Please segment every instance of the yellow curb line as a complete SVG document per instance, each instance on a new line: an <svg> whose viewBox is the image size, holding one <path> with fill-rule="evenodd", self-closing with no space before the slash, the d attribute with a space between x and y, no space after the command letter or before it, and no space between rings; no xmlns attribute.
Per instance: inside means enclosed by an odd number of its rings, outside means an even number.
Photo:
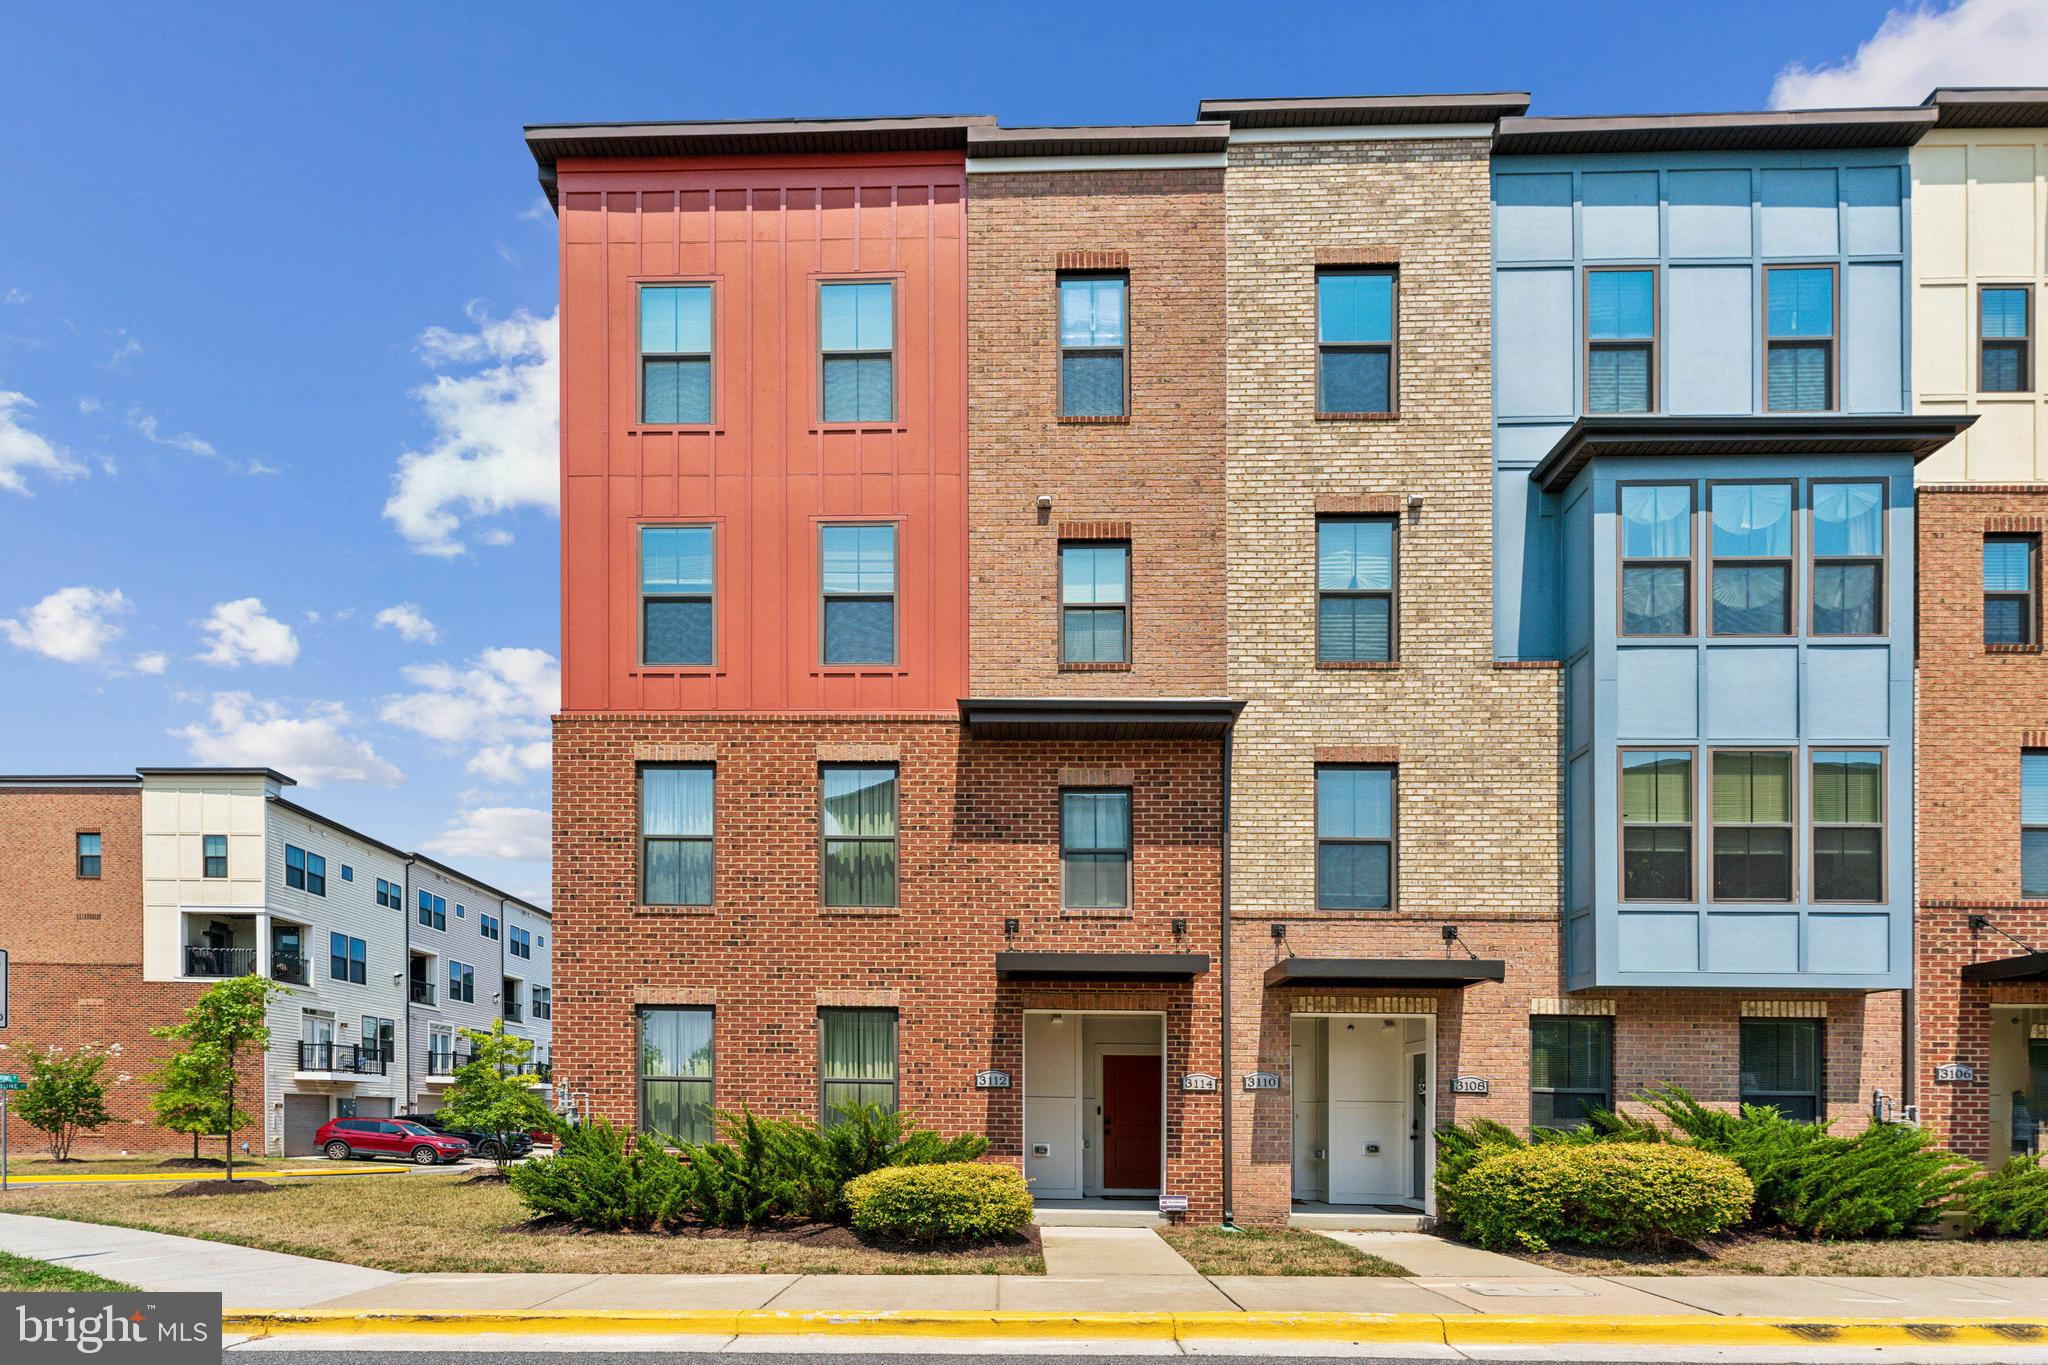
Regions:
<svg viewBox="0 0 2048 1365"><path fill-rule="evenodd" d="M34 1185L104 1183L190 1182L210 1178L202 1172L186 1173L156 1173L81 1175L9 1175L8 1185ZM327 1176L400 1175L409 1173L410 1167L391 1166L357 1169L284 1170L254 1169L238 1175L238 1179L307 1178Z"/></svg>
<svg viewBox="0 0 2048 1365"><path fill-rule="evenodd" d="M228 1310L222 1330L246 1336L347 1335L549 1334L579 1336L668 1334L718 1336L787 1335L1132 1339L1173 1341L1197 1339L1281 1339L1473 1346L1579 1344L1694 1346L2004 1346L2048 1343L2048 1318L1801 1318L1686 1315L1600 1317L1343 1313L1339 1312L1162 1312L658 1310L582 1311L512 1310L461 1312L310 1310Z"/></svg>

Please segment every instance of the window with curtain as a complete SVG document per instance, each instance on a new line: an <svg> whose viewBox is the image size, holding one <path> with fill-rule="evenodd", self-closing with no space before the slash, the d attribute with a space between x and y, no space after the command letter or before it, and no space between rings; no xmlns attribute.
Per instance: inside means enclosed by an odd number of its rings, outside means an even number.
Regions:
<svg viewBox="0 0 2048 1365"><path fill-rule="evenodd" d="M1811 485L1812 521L1812 633L1816 635L1871 635L1883 630L1882 595L1884 554L1884 489L1878 482L1817 482Z"/></svg>
<svg viewBox="0 0 2048 1365"><path fill-rule="evenodd" d="M1833 267L1779 267L1766 269L1766 406L1769 411L1825 411L1834 408L1835 274Z"/></svg>
<svg viewBox="0 0 2048 1365"><path fill-rule="evenodd" d="M1986 535L1983 546L1984 638L1986 644L2031 645L2038 642L2038 612L2037 601L2039 536L2027 534L2015 535Z"/></svg>
<svg viewBox="0 0 2048 1365"><path fill-rule="evenodd" d="M2029 287L1987 286L1980 289L1980 392L2023 392L2032 388L2030 291Z"/></svg>
<svg viewBox="0 0 2048 1365"><path fill-rule="evenodd" d="M822 660L827 665L864 664L893 664L896 660L896 527L892 524L827 525L821 528Z"/></svg>
<svg viewBox="0 0 2048 1365"><path fill-rule="evenodd" d="M715 811L715 772L712 764L646 765L640 771L642 903L649 905L711 905L713 895Z"/></svg>
<svg viewBox="0 0 2048 1365"><path fill-rule="evenodd" d="M225 879L228 875L228 841L226 835L203 835L202 840L203 877L207 879Z"/></svg>
<svg viewBox="0 0 2048 1365"><path fill-rule="evenodd" d="M709 1007L643 1007L639 1014L639 1130L673 1142L708 1142L714 1138L714 1010Z"/></svg>
<svg viewBox="0 0 2048 1365"><path fill-rule="evenodd" d="M1325 415L1367 415L1393 412L1395 399L1396 273L1393 269L1328 269L1317 272L1318 329L1318 412Z"/></svg>
<svg viewBox="0 0 2048 1365"><path fill-rule="evenodd" d="M823 399L822 415L825 422L888 422L894 418L894 285L890 281L825 283L820 285L820 337Z"/></svg>
<svg viewBox="0 0 2048 1365"><path fill-rule="evenodd" d="M1394 770L1391 766L1321 765L1316 770L1317 908L1328 910L1391 909L1393 901L1394 819Z"/></svg>
<svg viewBox="0 0 2048 1365"><path fill-rule="evenodd" d="M1068 663L1123 663L1129 661L1129 545L1117 543L1063 543L1060 548L1061 609L1061 661Z"/></svg>
<svg viewBox="0 0 2048 1365"><path fill-rule="evenodd" d="M1688 751L1624 750L1621 755L1622 835L1622 900L1689 901L1695 896L1692 868L1693 830L1693 755Z"/></svg>
<svg viewBox="0 0 2048 1365"><path fill-rule="evenodd" d="M822 1121L828 1125L837 1122L852 1105L876 1106L889 1113L897 1110L897 1013L889 1009L832 1008L819 1010L819 1059Z"/></svg>
<svg viewBox="0 0 2048 1365"><path fill-rule="evenodd" d="M1062 417L1118 417L1126 414L1127 338L1126 304L1128 276L1120 274L1061 275L1058 282L1060 342L1060 396Z"/></svg>
<svg viewBox="0 0 2048 1365"><path fill-rule="evenodd" d="M1623 636L1681 636L1691 634L1693 489L1690 484L1630 485L1619 488L1621 558L1620 631Z"/></svg>
<svg viewBox="0 0 2048 1365"><path fill-rule="evenodd" d="M1710 487L1712 633L1719 635L1789 635L1792 631L1792 538L1794 491L1791 484L1769 483L1761 484L1715 484Z"/></svg>
<svg viewBox="0 0 2048 1365"><path fill-rule="evenodd" d="M1883 900L1883 755L1877 751L1822 751L1812 755L1812 812L1814 851L1814 901L1875 902Z"/></svg>
<svg viewBox="0 0 2048 1365"><path fill-rule="evenodd" d="M336 981L357 984L367 984L366 941L338 933L330 933L330 978Z"/></svg>
<svg viewBox="0 0 2048 1365"><path fill-rule="evenodd" d="M1090 790L1068 789L1061 792L1062 905L1068 909L1123 909L1130 906L1132 849L1131 793L1127 790Z"/></svg>
<svg viewBox="0 0 2048 1365"><path fill-rule="evenodd" d="M1590 413L1628 413L1653 411L1655 404L1655 271L1647 269L1600 269L1587 272L1587 384L1586 407Z"/></svg>
<svg viewBox="0 0 2048 1365"><path fill-rule="evenodd" d="M641 654L645 664L708 665L714 661L714 532L711 526L643 526L640 531Z"/></svg>
<svg viewBox="0 0 2048 1365"><path fill-rule="evenodd" d="M1535 1128L1574 1129L1586 1126L1589 1114L1613 1108L1613 1020L1604 1016L1535 1016L1531 1018L1531 1126Z"/></svg>
<svg viewBox="0 0 2048 1365"><path fill-rule="evenodd" d="M2030 899L2048 899L2048 750L2026 750L2021 756L2021 896Z"/></svg>
<svg viewBox="0 0 2048 1365"><path fill-rule="evenodd" d="M1396 634L1395 619L1396 529L1393 517L1324 518L1317 522L1318 662L1330 663L1389 661L1394 657Z"/></svg>
<svg viewBox="0 0 2048 1365"><path fill-rule="evenodd" d="M694 285L645 285L640 288L641 422L651 424L705 424L713 420L711 285Z"/></svg>
<svg viewBox="0 0 2048 1365"><path fill-rule="evenodd" d="M1740 1021L1740 1105L1773 1108L1788 1120L1811 1123L1823 1115L1821 1019L1746 1018Z"/></svg>
<svg viewBox="0 0 2048 1365"><path fill-rule="evenodd" d="M897 904L898 771L894 765L821 764L821 826L823 838L823 903L828 906L861 907L888 907Z"/></svg>
<svg viewBox="0 0 2048 1365"><path fill-rule="evenodd" d="M1793 754L1781 751L1714 751L1710 756L1713 897L1718 900L1789 901L1793 899L1792 849L1794 812L1792 786Z"/></svg>

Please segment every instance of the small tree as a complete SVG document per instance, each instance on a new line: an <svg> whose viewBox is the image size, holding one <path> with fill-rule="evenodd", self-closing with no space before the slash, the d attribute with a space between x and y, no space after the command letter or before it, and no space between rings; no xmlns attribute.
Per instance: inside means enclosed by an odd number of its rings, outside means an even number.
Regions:
<svg viewBox="0 0 2048 1365"><path fill-rule="evenodd" d="M157 1088L149 1103L159 1125L167 1130L191 1134L193 1160L198 1160L200 1137L232 1131L251 1122L253 1117L229 1102L230 1089L224 1062L216 1048L196 1042L170 1056L153 1078ZM153 1030L154 1035L164 1037L174 1033L175 1026Z"/></svg>
<svg viewBox="0 0 2048 1365"><path fill-rule="evenodd" d="M209 1078L217 1089L226 1160L225 1178L232 1182L235 1132L252 1121L251 1116L235 1107L236 1092L250 1047L259 1055L270 1039L267 1012L269 994L286 988L272 979L252 975L224 980L209 988L186 1012L182 1023L158 1031L159 1036L182 1041L207 1061L193 1064L211 1067Z"/></svg>
<svg viewBox="0 0 2048 1365"><path fill-rule="evenodd" d="M12 1101L23 1120L48 1135L50 1155L59 1162L71 1160L71 1149L80 1132L100 1127L110 1119L105 1104L106 1086L100 1074L114 1052L93 1043L69 1052L57 1046L23 1047L28 1075L25 1087Z"/></svg>
<svg viewBox="0 0 2048 1365"><path fill-rule="evenodd" d="M493 1158L501 1172L511 1163L511 1134L536 1130L554 1131L558 1120L533 1087L524 1069L533 1049L532 1041L506 1033L502 1018L488 1031L462 1029L462 1034L471 1044L472 1060L456 1071L443 1104L436 1112L436 1119L449 1128L476 1130L498 1138Z"/></svg>

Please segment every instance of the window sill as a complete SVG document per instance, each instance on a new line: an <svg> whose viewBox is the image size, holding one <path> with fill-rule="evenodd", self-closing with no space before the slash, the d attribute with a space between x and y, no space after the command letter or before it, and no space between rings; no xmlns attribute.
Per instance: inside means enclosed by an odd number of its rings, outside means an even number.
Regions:
<svg viewBox="0 0 2048 1365"><path fill-rule="evenodd" d="M823 422L809 426L809 434L866 433L907 433L909 428L905 423L891 422Z"/></svg>
<svg viewBox="0 0 2048 1365"><path fill-rule="evenodd" d="M901 906L860 907L856 906L827 906L819 908L818 914L821 919L893 919L902 917L903 911Z"/></svg>
<svg viewBox="0 0 2048 1365"><path fill-rule="evenodd" d="M1083 908L1061 907L1060 918L1066 920L1130 921L1136 918L1136 913L1133 909Z"/></svg>
<svg viewBox="0 0 2048 1365"><path fill-rule="evenodd" d="M2040 644L2014 644L1986 643L1983 647L1985 655L2025 655L2041 653L2043 648Z"/></svg>
<svg viewBox="0 0 2048 1365"><path fill-rule="evenodd" d="M628 670L628 676L652 678L667 677L710 677L721 676L727 671L719 665L641 665Z"/></svg>
<svg viewBox="0 0 2048 1365"><path fill-rule="evenodd" d="M1390 422L1399 420L1401 415L1399 410L1386 412L1317 412L1314 419L1319 422Z"/></svg>
<svg viewBox="0 0 2048 1365"><path fill-rule="evenodd" d="M1338 661L1318 660L1315 666L1318 670L1329 671L1397 671L1402 667L1399 660L1376 661L1372 660Z"/></svg>
<svg viewBox="0 0 2048 1365"><path fill-rule="evenodd" d="M822 677L875 676L907 676L910 670L898 664L871 664L833 665L818 666L812 670L812 676Z"/></svg>
<svg viewBox="0 0 2048 1365"><path fill-rule="evenodd" d="M691 905L657 905L635 904L629 913L635 917L666 918L705 918L714 916L717 908L712 905L697 906Z"/></svg>
<svg viewBox="0 0 2048 1365"><path fill-rule="evenodd" d="M1077 673L1130 672L1133 666L1128 662L1118 662L1098 661L1086 662L1076 661L1074 662L1061 662L1058 666L1058 671Z"/></svg>
<svg viewBox="0 0 2048 1365"><path fill-rule="evenodd" d="M1080 416L1060 415L1055 420L1057 425L1090 426L1125 426L1130 424L1131 418L1126 415Z"/></svg>
<svg viewBox="0 0 2048 1365"><path fill-rule="evenodd" d="M625 431L628 436L658 434L724 435L726 431L724 423L631 423Z"/></svg>

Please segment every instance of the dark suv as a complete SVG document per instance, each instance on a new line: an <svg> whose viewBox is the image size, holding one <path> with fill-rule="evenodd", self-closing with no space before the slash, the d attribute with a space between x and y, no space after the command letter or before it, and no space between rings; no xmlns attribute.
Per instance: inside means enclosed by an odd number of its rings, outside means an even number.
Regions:
<svg viewBox="0 0 2048 1365"><path fill-rule="evenodd" d="M534 1145L532 1137L524 1131L501 1134L449 1127L433 1114L406 1113L397 1116L399 1120L420 1125L440 1134L468 1142L471 1155L494 1161L500 1159L502 1142L508 1147L503 1155L516 1159L530 1154Z"/></svg>

